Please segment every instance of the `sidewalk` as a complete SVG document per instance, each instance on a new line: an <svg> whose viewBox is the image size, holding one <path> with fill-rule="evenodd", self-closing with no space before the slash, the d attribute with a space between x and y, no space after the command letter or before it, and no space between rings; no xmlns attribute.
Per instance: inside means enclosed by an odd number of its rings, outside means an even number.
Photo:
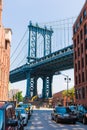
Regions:
<svg viewBox="0 0 87 130"><path fill-rule="evenodd" d="M49 108L43 107L38 108L34 107L33 110L39 110L37 109L42 110L53 110L53 108Z"/></svg>

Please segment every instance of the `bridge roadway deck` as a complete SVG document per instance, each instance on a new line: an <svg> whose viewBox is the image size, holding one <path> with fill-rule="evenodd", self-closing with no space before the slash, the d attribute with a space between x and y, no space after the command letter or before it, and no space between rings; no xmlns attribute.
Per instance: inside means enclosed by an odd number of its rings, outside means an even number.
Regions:
<svg viewBox="0 0 87 130"><path fill-rule="evenodd" d="M40 58L35 61L31 62L30 64L26 64L15 69L11 71L10 72L10 81L11 83L27 79L27 74L30 73L31 77L37 77L35 76L39 77L53 75L56 73L54 72L65 70L70 69L74 67L73 64L73 45L69 46L63 49L59 50L44 57Z"/></svg>

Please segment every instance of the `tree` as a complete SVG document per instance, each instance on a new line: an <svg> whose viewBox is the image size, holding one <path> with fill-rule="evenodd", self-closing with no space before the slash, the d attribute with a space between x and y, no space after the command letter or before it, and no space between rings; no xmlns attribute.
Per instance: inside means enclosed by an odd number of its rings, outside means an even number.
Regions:
<svg viewBox="0 0 87 130"><path fill-rule="evenodd" d="M63 94L63 97L67 97L68 95L68 97L70 101L70 102L74 103L75 95L75 91L74 87L70 89L69 89L67 94L67 90L64 90L62 94Z"/></svg>
<svg viewBox="0 0 87 130"><path fill-rule="evenodd" d="M75 95L75 91L74 87L70 89L69 90L68 94L71 100L74 101Z"/></svg>
<svg viewBox="0 0 87 130"><path fill-rule="evenodd" d="M22 102L23 100L22 91L19 91L21 92L17 92L15 95L15 99L18 101L16 102Z"/></svg>

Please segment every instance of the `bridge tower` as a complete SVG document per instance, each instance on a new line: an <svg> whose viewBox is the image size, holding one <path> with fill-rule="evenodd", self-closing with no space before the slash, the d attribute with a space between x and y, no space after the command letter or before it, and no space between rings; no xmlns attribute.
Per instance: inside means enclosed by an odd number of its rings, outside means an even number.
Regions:
<svg viewBox="0 0 87 130"><path fill-rule="evenodd" d="M33 25L31 21L30 22L28 27L29 29L29 38L28 51L28 55L27 60L28 64L33 61L38 59L39 58L37 52L38 52L37 49L38 51L37 42L37 36L38 34L42 36L43 40L43 56L45 56L49 54L51 54L51 39L53 31L52 28L48 29L47 29L46 25L44 28L38 26L38 24L34 25ZM30 98L31 97L37 95L37 79L39 78L38 76L32 77L31 73L29 73L31 72L27 73L27 84L26 93L26 97ZM45 99L47 97L47 93L48 93L48 97L52 97L52 88L51 90L52 86L51 88L52 77L48 77L48 75L44 75L40 76L44 78L42 78L43 82L43 87L42 94Z"/></svg>

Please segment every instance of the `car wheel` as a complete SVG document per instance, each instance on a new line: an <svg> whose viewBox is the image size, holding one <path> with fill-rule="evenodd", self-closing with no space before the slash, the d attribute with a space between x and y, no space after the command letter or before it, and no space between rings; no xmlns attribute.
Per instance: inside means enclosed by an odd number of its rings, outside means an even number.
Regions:
<svg viewBox="0 0 87 130"><path fill-rule="evenodd" d="M83 124L86 124L86 119L87 118L83 117Z"/></svg>
<svg viewBox="0 0 87 130"><path fill-rule="evenodd" d="M52 116L51 115L51 120L54 120Z"/></svg>
<svg viewBox="0 0 87 130"><path fill-rule="evenodd" d="M22 126L21 125L20 130L24 130L24 127Z"/></svg>
<svg viewBox="0 0 87 130"><path fill-rule="evenodd" d="M73 121L73 124L76 124L76 121Z"/></svg>
<svg viewBox="0 0 87 130"><path fill-rule="evenodd" d="M56 116L56 120L55 118L56 123L58 123L58 118Z"/></svg>

